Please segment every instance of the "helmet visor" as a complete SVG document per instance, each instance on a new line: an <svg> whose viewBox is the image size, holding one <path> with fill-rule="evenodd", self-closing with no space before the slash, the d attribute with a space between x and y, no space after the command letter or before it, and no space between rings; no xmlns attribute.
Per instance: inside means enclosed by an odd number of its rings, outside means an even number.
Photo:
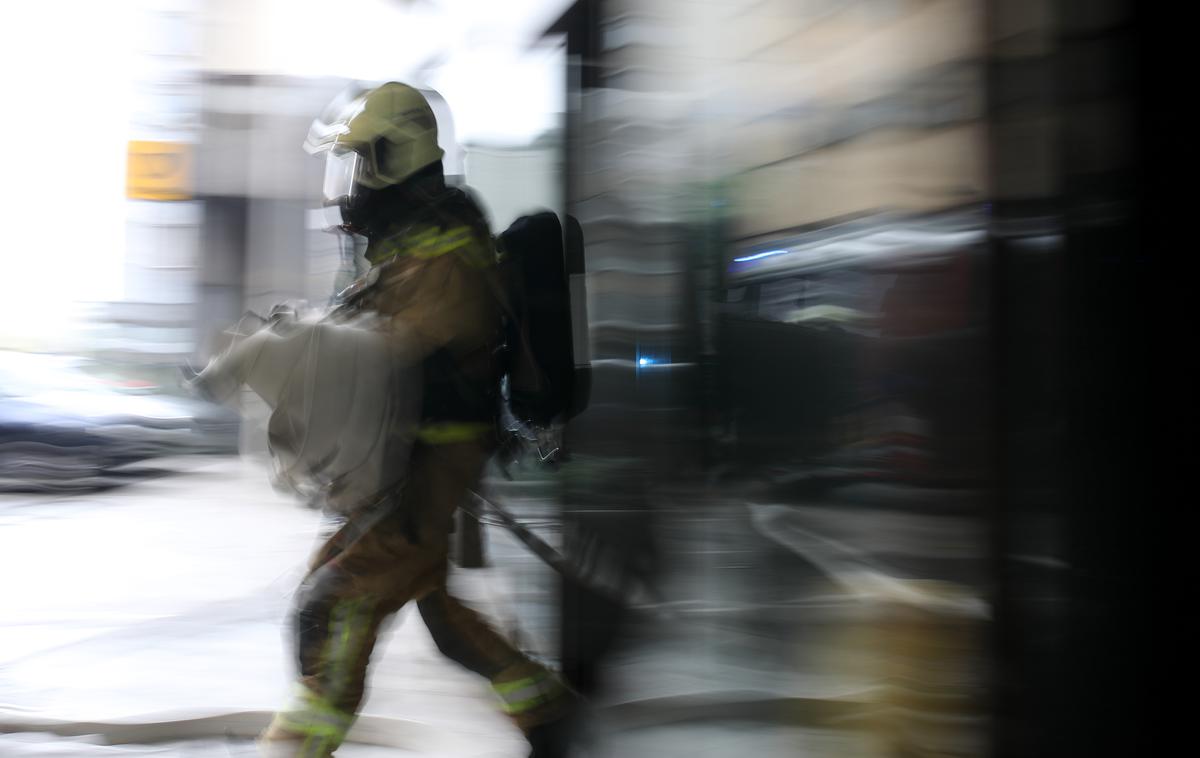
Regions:
<svg viewBox="0 0 1200 758"><path fill-rule="evenodd" d="M335 146L327 155L323 185L323 196L326 204L349 205L354 199L357 183L362 166L362 157L355 151Z"/></svg>
<svg viewBox="0 0 1200 758"><path fill-rule="evenodd" d="M343 91L333 100L312 123L303 145L303 149L310 154L315 154L329 150L337 144L339 137L347 132L349 121L365 107L364 90L360 87L353 87Z"/></svg>

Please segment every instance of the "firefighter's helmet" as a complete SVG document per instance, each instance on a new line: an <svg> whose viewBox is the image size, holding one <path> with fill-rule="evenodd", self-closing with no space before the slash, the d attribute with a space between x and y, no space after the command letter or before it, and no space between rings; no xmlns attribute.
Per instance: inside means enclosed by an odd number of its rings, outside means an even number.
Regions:
<svg viewBox="0 0 1200 758"><path fill-rule="evenodd" d="M422 92L402 83L390 82L371 89L352 88L338 96L313 123L304 144L304 149L311 154L327 154L323 191L325 205L338 205L345 210L357 205L365 190L381 190L401 183L423 168L441 161L444 153L438 144L437 125L433 110Z"/></svg>

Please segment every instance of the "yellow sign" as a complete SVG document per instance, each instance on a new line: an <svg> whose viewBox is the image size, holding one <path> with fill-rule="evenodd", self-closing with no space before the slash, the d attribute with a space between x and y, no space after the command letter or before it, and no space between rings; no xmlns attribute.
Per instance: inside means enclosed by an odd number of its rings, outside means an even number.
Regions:
<svg viewBox="0 0 1200 758"><path fill-rule="evenodd" d="M191 151L188 143L152 141L130 141L128 145L127 162L127 197L131 199L154 200L185 200L190 198Z"/></svg>

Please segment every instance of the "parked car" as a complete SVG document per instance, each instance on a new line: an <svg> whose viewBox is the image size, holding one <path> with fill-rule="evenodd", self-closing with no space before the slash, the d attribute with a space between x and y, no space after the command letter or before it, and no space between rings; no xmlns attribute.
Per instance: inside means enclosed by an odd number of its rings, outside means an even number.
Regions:
<svg viewBox="0 0 1200 758"><path fill-rule="evenodd" d="M238 452L239 418L233 410L194 399L163 394L133 394L119 391L82 370L80 359L62 356L0 351L0 489L52 489L85 487L109 482L127 465L159 457L189 454L230 454Z"/></svg>

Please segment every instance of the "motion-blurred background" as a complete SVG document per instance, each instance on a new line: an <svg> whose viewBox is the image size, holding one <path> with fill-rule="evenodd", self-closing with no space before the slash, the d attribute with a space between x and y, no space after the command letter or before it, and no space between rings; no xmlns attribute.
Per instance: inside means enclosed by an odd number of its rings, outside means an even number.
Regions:
<svg viewBox="0 0 1200 758"><path fill-rule="evenodd" d="M319 516L268 488L264 409L247 396L236 410L186 397L178 378L220 352L239 317L288 299L325 303L353 266L318 214L322 167L299 148L312 118L347 84L399 80L436 92L447 175L479 193L497 233L522 214L545 207L577 219L585 247L573 261L576 351L590 404L565 430L572 459L554 471L530 465L490 477L487 493L578 564L585 580L560 578L497 522L485 519L482 544L459 544L459 589L591 697L590 756L1050 756L1142 753L1140 647L1148 581L1148 347L1142 322L1148 264L1139 236L1139 43L1132 2L1116 0L41 0L0 9L0 125L7 148L0 190L0 575L0 755L235 755L286 691L289 661L279 630ZM482 685L439 658L423 630L400 616L348 755L522 755L520 739L489 707Z"/></svg>

